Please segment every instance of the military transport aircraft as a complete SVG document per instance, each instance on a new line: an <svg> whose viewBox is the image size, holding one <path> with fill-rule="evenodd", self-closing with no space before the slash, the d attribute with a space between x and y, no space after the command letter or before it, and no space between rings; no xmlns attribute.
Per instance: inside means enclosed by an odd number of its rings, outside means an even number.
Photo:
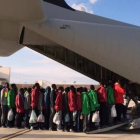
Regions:
<svg viewBox="0 0 140 140"><path fill-rule="evenodd" d="M140 87L140 27L106 18L94 15L84 12L78 11L72 8L63 0L0 0L0 56L8 56L14 53L22 48L26 46L42 54L79 72L97 81L107 81L111 79L115 81L119 78L123 79L127 79L136 83L138 91ZM140 94L138 96L140 99Z"/></svg>

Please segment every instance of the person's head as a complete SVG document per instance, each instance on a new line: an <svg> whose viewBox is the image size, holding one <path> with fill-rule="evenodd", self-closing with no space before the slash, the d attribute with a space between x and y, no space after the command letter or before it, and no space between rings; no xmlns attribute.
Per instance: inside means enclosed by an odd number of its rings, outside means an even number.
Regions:
<svg viewBox="0 0 140 140"><path fill-rule="evenodd" d="M66 87L65 90L66 94L67 93L70 91L70 87Z"/></svg>
<svg viewBox="0 0 140 140"><path fill-rule="evenodd" d="M95 89L94 85L90 85L90 90L95 90Z"/></svg>
<svg viewBox="0 0 140 140"><path fill-rule="evenodd" d="M129 80L128 83L128 84L132 84L133 82Z"/></svg>
<svg viewBox="0 0 140 140"><path fill-rule="evenodd" d="M113 85L112 80L109 80L107 84L107 88L109 86L113 87Z"/></svg>
<svg viewBox="0 0 140 140"><path fill-rule="evenodd" d="M22 88L20 88L20 93L23 94L24 94L24 89Z"/></svg>
<svg viewBox="0 0 140 140"><path fill-rule="evenodd" d="M80 87L80 93L84 92L83 91L83 87Z"/></svg>
<svg viewBox="0 0 140 140"><path fill-rule="evenodd" d="M63 92L64 90L64 89L61 85L58 89L59 92Z"/></svg>
<svg viewBox="0 0 140 140"><path fill-rule="evenodd" d="M33 88L28 88L27 90L29 94L31 93L32 89Z"/></svg>
<svg viewBox="0 0 140 140"><path fill-rule="evenodd" d="M16 89L16 85L15 84L11 84L11 88L14 89Z"/></svg>
<svg viewBox="0 0 140 140"><path fill-rule="evenodd" d="M55 84L52 84L52 89L55 90L57 88Z"/></svg>
<svg viewBox="0 0 140 140"><path fill-rule="evenodd" d="M24 92L28 91L27 90L26 86L24 89Z"/></svg>
<svg viewBox="0 0 140 140"><path fill-rule="evenodd" d="M75 92L75 88L72 84L70 87L70 89L74 94Z"/></svg>
<svg viewBox="0 0 140 140"><path fill-rule="evenodd" d="M104 82L102 82L104 81L100 82L100 85L104 86Z"/></svg>
<svg viewBox="0 0 140 140"><path fill-rule="evenodd" d="M38 89L40 89L40 87L39 83L35 83L35 87Z"/></svg>
<svg viewBox="0 0 140 140"><path fill-rule="evenodd" d="M9 83L6 83L5 86L7 88L9 88Z"/></svg>
<svg viewBox="0 0 140 140"><path fill-rule="evenodd" d="M47 86L46 91L48 93L52 92L51 91L51 90L50 86Z"/></svg>
<svg viewBox="0 0 140 140"><path fill-rule="evenodd" d="M76 92L80 92L80 88L75 89L78 91Z"/></svg>
<svg viewBox="0 0 140 140"><path fill-rule="evenodd" d="M85 86L83 89L83 92L87 92L87 88Z"/></svg>
<svg viewBox="0 0 140 140"><path fill-rule="evenodd" d="M34 84L32 87L32 91L35 87L35 86Z"/></svg>

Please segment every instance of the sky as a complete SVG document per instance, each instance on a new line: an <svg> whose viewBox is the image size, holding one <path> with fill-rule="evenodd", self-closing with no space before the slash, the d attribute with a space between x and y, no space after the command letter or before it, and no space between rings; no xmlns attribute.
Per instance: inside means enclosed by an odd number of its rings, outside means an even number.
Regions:
<svg viewBox="0 0 140 140"><path fill-rule="evenodd" d="M34 51L33 51L26 47L25 47L9 57L0 57L0 66L7 67L11 67L11 77L10 82L13 83L20 83L24 84L25 83L32 84L37 80L45 80L51 82L49 83L64 84L73 84L75 80L77 84L98 84L98 82L91 79L69 68L65 67L65 66L54 61ZM80 11L83 6L85 10L89 13L109 18L121 21L139 26L140 26L140 0L66 0L67 3L72 7Z"/></svg>

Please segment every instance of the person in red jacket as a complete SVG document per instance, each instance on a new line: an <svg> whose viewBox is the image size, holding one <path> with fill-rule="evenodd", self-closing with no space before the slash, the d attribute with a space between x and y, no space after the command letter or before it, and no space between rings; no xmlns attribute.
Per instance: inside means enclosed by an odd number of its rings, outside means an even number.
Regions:
<svg viewBox="0 0 140 140"><path fill-rule="evenodd" d="M57 113L59 113L60 119L60 123L61 124L57 125L57 131L62 131L61 123L62 121L62 105L63 95L62 94L64 90L63 87L59 87L58 90L57 96L56 97L54 109L55 109Z"/></svg>
<svg viewBox="0 0 140 140"><path fill-rule="evenodd" d="M77 111L76 110L76 92L74 86L70 86L70 90L68 94L68 102L70 113L70 130L71 132L74 131L74 127L73 126L74 122L73 117L73 112Z"/></svg>
<svg viewBox="0 0 140 140"><path fill-rule="evenodd" d="M16 113L17 111L16 118L15 122L16 120L16 126L19 130L21 128L21 124L23 119L24 113L24 100L25 102L24 95L24 90L22 87L20 90L20 93L17 94L15 102L16 108Z"/></svg>
<svg viewBox="0 0 140 140"><path fill-rule="evenodd" d="M77 115L76 116L76 131L79 132L80 130L80 118L82 107L82 97L81 99L82 88L77 88L76 99Z"/></svg>
<svg viewBox="0 0 140 140"><path fill-rule="evenodd" d="M121 116L123 113L123 105L124 101L123 96L125 93L125 89L122 88L120 84L120 81L116 82L118 83L115 83L114 87L114 91L115 103L117 115L116 122L119 121L121 121Z"/></svg>
<svg viewBox="0 0 140 140"><path fill-rule="evenodd" d="M98 98L100 106L100 111L99 109L100 115L100 125L101 127L105 127L107 124L107 92L105 86L104 88L104 83L102 82L101 81L99 89L97 91Z"/></svg>
<svg viewBox="0 0 140 140"><path fill-rule="evenodd" d="M38 107L39 101L40 90L40 86L39 83L37 83L32 87L34 87L31 93L31 105L32 111L33 109L38 117L39 115L39 111ZM35 129L33 128L38 127L37 124L31 124L31 129Z"/></svg>

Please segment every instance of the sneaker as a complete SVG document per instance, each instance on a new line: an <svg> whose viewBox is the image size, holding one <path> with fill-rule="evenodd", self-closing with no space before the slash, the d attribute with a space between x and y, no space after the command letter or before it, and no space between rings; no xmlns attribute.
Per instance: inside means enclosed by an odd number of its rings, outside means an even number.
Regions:
<svg viewBox="0 0 140 140"><path fill-rule="evenodd" d="M30 130L34 130L33 125L32 127L31 125Z"/></svg>
<svg viewBox="0 0 140 140"><path fill-rule="evenodd" d="M70 132L74 132L74 130L72 129L70 129Z"/></svg>
<svg viewBox="0 0 140 140"><path fill-rule="evenodd" d="M61 129L57 129L58 132L63 132L63 130Z"/></svg>

